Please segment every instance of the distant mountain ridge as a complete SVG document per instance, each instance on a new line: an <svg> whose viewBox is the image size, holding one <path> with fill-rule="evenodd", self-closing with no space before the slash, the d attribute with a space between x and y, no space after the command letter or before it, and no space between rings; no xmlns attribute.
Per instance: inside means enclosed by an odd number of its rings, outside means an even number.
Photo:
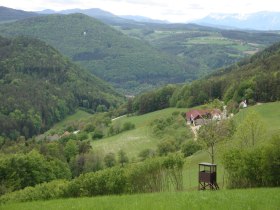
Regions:
<svg viewBox="0 0 280 210"><path fill-rule="evenodd" d="M105 23L112 24L119 24L130 23L134 23L135 21L128 18L127 19L125 18L120 17L111 13L98 8L83 9L75 8L77 9L72 9L57 11L47 9L47 10L40 11L36 11L37 13L42 14L65 14L67 15L72 14L79 13L95 18L100 20Z"/></svg>
<svg viewBox="0 0 280 210"><path fill-rule="evenodd" d="M169 23L168 21L164 20L158 20L142 16L126 15L121 15L123 16L119 16L125 19L133 20L137 22L155 23L160 23L165 24Z"/></svg>
<svg viewBox="0 0 280 210"><path fill-rule="evenodd" d="M240 14L211 14L199 20L193 21L195 23L208 26L226 28L230 28L228 27L235 28L245 29L262 30L280 30L280 12L259 12L255 13L242 15Z"/></svg>
<svg viewBox="0 0 280 210"><path fill-rule="evenodd" d="M0 22L9 21L24 19L26 18L39 16L39 14L34 12L25 12L27 11L13 9L1 6L0 7Z"/></svg>
<svg viewBox="0 0 280 210"><path fill-rule="evenodd" d="M229 14L217 13L211 14L205 17L191 22L202 25L207 26L226 29L241 29L264 30L280 30L280 12L272 12L265 11L248 14ZM81 13L98 19L106 23L111 24L135 24L143 22L146 23L154 23L165 24L169 21L161 20L156 20L148 17L140 16L128 15L118 16L111 13L98 8L84 9L71 9L56 11L49 9L44 10L40 11L28 12L0 6L0 22L6 21L17 20L40 15L53 14L68 14Z"/></svg>

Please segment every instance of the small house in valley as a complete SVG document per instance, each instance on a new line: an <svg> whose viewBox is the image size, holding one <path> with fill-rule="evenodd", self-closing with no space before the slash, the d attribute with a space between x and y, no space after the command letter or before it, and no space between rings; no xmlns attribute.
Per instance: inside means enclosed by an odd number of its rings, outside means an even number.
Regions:
<svg viewBox="0 0 280 210"><path fill-rule="evenodd" d="M205 110L191 110L186 113L186 118L187 122L195 126L200 125L208 124L206 123L210 120L221 120L222 118L222 114L221 110L217 109L209 109Z"/></svg>

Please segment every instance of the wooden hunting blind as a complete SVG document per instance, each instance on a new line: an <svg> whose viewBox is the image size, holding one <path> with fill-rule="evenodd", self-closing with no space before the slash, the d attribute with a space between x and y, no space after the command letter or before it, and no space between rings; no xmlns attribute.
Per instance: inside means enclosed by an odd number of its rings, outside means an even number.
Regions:
<svg viewBox="0 0 280 210"><path fill-rule="evenodd" d="M199 163L199 185L198 189L200 190L204 190L208 188L207 187L212 190L216 190L219 189L216 179L217 177L217 166L216 164L206 163Z"/></svg>

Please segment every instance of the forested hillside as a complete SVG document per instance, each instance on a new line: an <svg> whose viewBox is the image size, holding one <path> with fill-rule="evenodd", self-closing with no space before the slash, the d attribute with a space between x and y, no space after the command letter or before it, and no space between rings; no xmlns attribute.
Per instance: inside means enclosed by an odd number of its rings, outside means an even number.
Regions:
<svg viewBox="0 0 280 210"><path fill-rule="evenodd" d="M250 106L258 102L271 102L280 100L280 43L276 43L262 51L229 67L221 69L203 79L197 80L189 84L173 86L167 86L155 91L148 92L138 96L128 104L128 112L132 112L145 113L169 107L191 107L213 101L215 99L223 100L228 106L228 109L231 113L237 111L239 103L243 100L247 100Z"/></svg>
<svg viewBox="0 0 280 210"><path fill-rule="evenodd" d="M9 39L0 37L0 136L8 137L12 139L16 139L20 136L30 137L39 133L47 129L56 122L61 120L67 115L74 112L76 108L81 107L92 111L101 110L105 110L115 106L122 100L122 97L113 90L109 85L77 66L61 55L58 51L39 40L28 38L21 38Z"/></svg>
<svg viewBox="0 0 280 210"><path fill-rule="evenodd" d="M97 20L82 14L75 14L71 15L51 15L40 17L26 19L13 23L0 25L0 34L4 36L10 36L23 35L35 37L45 41L69 57L77 63L85 67L98 76L112 83L116 87L124 89L128 92L138 92L143 89L168 83L173 83L184 82L195 78L195 72L191 63L186 65L181 62L175 57L160 52L142 41L129 37Z"/></svg>
<svg viewBox="0 0 280 210"><path fill-rule="evenodd" d="M280 35L276 32L271 31L267 32L262 31L230 30L224 30L216 28L207 27L194 24L162 24L142 23L134 24L132 23L128 24L119 24L116 27L126 34L147 41L156 48L169 54L177 57L187 64L192 64L197 75L204 75L214 71L218 68L224 67L232 64L259 51L280 40Z"/></svg>
<svg viewBox="0 0 280 210"><path fill-rule="evenodd" d="M246 59L227 68L221 69L214 74L203 80L199 80L192 83L190 86L186 85L178 91L173 99L175 99L172 103L176 101L177 105L186 105L191 106L204 103L204 102L218 98L222 99L232 107L237 107L240 101L246 99L249 103L253 104L257 102L268 102L280 100L280 43L276 43L248 59Z"/></svg>

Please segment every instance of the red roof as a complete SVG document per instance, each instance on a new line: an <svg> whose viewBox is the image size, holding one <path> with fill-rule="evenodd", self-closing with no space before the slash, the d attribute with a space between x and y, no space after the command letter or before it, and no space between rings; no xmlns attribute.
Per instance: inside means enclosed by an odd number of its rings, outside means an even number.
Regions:
<svg viewBox="0 0 280 210"><path fill-rule="evenodd" d="M217 114L221 114L221 111L218 109L214 109L212 110L191 110L186 113L186 116L187 120L192 120L192 119L194 120L200 118L204 118L202 117L208 114L212 115Z"/></svg>

